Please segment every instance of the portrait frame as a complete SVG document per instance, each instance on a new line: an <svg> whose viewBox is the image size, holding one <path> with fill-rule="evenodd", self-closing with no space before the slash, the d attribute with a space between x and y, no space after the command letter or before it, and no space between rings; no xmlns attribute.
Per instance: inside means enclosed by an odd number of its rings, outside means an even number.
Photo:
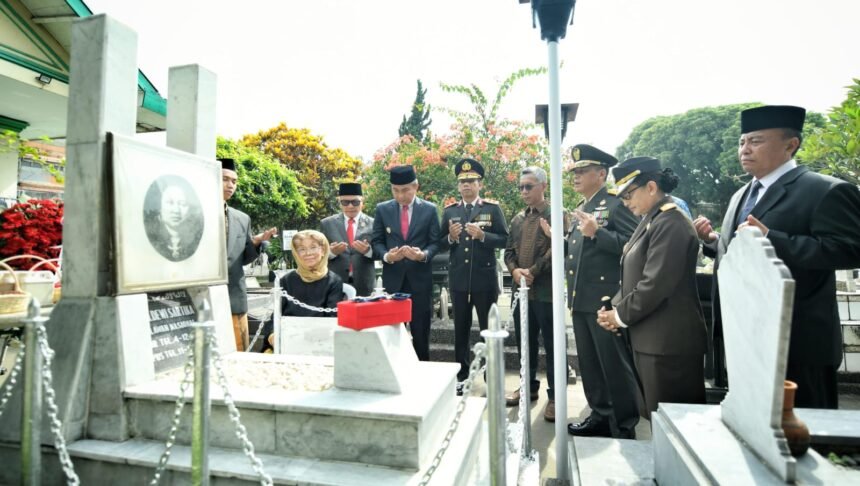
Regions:
<svg viewBox="0 0 860 486"><path fill-rule="evenodd" d="M114 294L128 294L178 289L203 285L227 284L225 221L220 164L197 155L166 147L160 147L128 137L110 133L108 137L108 166L111 173L109 179L113 213L114 273Z"/></svg>

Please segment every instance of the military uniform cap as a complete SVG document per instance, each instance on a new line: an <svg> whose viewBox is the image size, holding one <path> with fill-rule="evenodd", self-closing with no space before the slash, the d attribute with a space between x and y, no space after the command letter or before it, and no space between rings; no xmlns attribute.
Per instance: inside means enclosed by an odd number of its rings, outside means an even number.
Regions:
<svg viewBox="0 0 860 486"><path fill-rule="evenodd" d="M641 175L657 172L661 171L661 161L652 157L635 157L626 160L611 170L617 186L618 194L623 194L628 187Z"/></svg>
<svg viewBox="0 0 860 486"><path fill-rule="evenodd" d="M454 171L457 176L458 180L463 179L479 179L483 178L485 171L483 166L476 160L468 158L463 158L454 166Z"/></svg>
<svg viewBox="0 0 860 486"><path fill-rule="evenodd" d="M362 187L360 183L354 182L345 182L339 184L338 195L341 196L362 196Z"/></svg>
<svg viewBox="0 0 860 486"><path fill-rule="evenodd" d="M414 182L417 178L413 165L399 165L391 168L390 173L390 183L393 185L405 185Z"/></svg>
<svg viewBox="0 0 860 486"><path fill-rule="evenodd" d="M613 156L593 146L585 144L578 144L573 147L571 151L571 156L574 162L571 169L593 166L601 166L607 169L617 164L618 160Z"/></svg>
<svg viewBox="0 0 860 486"><path fill-rule="evenodd" d="M220 158L218 159L217 159L221 164L222 169L227 170L234 171L235 173L236 169L236 164L234 159L230 158Z"/></svg>
<svg viewBox="0 0 860 486"><path fill-rule="evenodd" d="M802 131L805 119L806 110L801 107L785 105L768 105L745 110L741 112L741 133L747 133L760 130L775 128L787 128Z"/></svg>

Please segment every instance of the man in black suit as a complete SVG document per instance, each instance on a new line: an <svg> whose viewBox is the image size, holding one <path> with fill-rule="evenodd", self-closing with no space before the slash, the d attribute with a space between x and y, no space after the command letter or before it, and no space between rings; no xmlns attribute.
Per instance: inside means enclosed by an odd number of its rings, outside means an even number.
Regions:
<svg viewBox="0 0 860 486"><path fill-rule="evenodd" d="M462 395L463 384L469 372L470 344L469 340L472 323L472 308L476 309L480 330L487 329L489 309L497 300L499 293L499 284L496 271L496 250L505 247L508 235L508 228L502 211L497 202L480 198L484 168L477 160L463 159L455 165L454 171L458 179L458 190L463 200L447 205L443 212L442 221L443 236L440 241L441 250L449 250L449 287L452 295L455 332L455 359L462 365L458 374L457 394Z"/></svg>
<svg viewBox="0 0 860 486"><path fill-rule="evenodd" d="M342 208L342 212L328 217L321 221L321 231L330 242L329 270L339 275L344 282L353 285L358 296L368 296L372 293L375 282L375 268L370 241L373 223L373 218L363 213L362 184L354 182L339 183L338 202Z"/></svg>
<svg viewBox="0 0 860 486"><path fill-rule="evenodd" d="M719 263L736 231L747 226L756 226L770 240L778 256L788 267L795 281L795 291L786 379L798 383L795 406L815 408L838 408L836 374L842 358L840 326L836 301L835 270L857 268L860 264L860 192L857 187L843 181L813 172L797 164L793 157L800 146L805 110L795 106L762 106L741 112L741 135L738 152L741 165L754 178L733 195L723 221L721 234L717 235L706 218L700 217L693 222L698 234L705 243L705 254L716 257L715 278L718 271ZM718 293L714 293L714 326L720 325Z"/></svg>
<svg viewBox="0 0 860 486"><path fill-rule="evenodd" d="M624 246L637 227L639 219L624 206L614 190L608 190L605 185L609 168L619 163L615 157L589 145L579 144L572 148L574 190L585 198L574 212L576 221L566 241L567 303L572 312L572 320L584 391L591 413L583 422L568 424L569 433L580 436L601 436L631 439L635 437L635 429L639 416L637 401L638 386L634 372L633 358L626 344L626 334L619 337L602 329L597 322L597 312L601 307L603 297L613 297L619 290L621 256Z"/></svg>
<svg viewBox="0 0 860 486"><path fill-rule="evenodd" d="M393 199L377 205L373 224L372 243L375 257L383 260L383 286L388 293L403 292L411 294L412 304L412 320L410 324L414 348L419 359L423 361L429 361L429 343L432 300L432 273L431 262L438 249L438 243L441 235L436 205L416 197L419 185L413 165L392 167L390 174Z"/></svg>

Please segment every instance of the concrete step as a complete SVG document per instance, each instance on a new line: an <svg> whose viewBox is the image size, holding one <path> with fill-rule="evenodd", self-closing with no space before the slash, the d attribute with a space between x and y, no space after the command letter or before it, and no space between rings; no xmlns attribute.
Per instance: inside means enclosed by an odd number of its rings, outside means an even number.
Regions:
<svg viewBox="0 0 860 486"><path fill-rule="evenodd" d="M82 484L121 484L125 486L143 486L149 483L164 447L164 442L141 439L132 439L122 442L82 440L69 444L68 450ZM418 484L426 469L396 468L262 453L257 451L265 472L271 476L275 484L374 486L396 486ZM439 486L477 484L486 484L487 455L484 435L481 431L485 400L478 398L469 398L457 430L429 484ZM210 484L214 486L260 484L260 480L246 456L240 450L211 447L209 451ZM189 446L177 444L173 447L161 485L190 484L191 450ZM42 466L42 484L65 484L54 449L43 446ZM18 464L20 460L20 445L0 444L0 464ZM0 471L0 484L16 484L20 482L18 468L2 467Z"/></svg>
<svg viewBox="0 0 860 486"><path fill-rule="evenodd" d="M569 471L571 472L571 484L575 486L584 486L613 484L636 485L656 485L651 441L643 441L594 437L570 437L568 448Z"/></svg>

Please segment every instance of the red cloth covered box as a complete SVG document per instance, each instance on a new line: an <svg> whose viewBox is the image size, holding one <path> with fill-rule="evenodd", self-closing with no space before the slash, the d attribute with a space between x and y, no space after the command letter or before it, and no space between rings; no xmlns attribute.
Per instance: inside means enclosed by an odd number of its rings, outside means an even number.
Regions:
<svg viewBox="0 0 860 486"><path fill-rule="evenodd" d="M371 302L361 302L343 301L338 303L338 325L356 330L360 330L385 325L397 324L411 321L411 299L403 300L382 300Z"/></svg>

